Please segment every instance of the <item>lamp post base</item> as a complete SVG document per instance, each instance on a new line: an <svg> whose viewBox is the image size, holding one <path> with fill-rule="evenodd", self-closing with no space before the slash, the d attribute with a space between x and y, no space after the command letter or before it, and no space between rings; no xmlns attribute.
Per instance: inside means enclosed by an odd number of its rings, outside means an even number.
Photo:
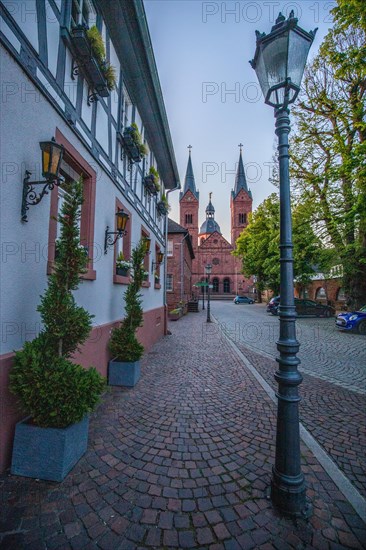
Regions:
<svg viewBox="0 0 366 550"><path fill-rule="evenodd" d="M279 474L273 466L272 473L272 477L270 491L270 497L275 508L276 508L283 514L290 517L307 519L312 515L312 506L306 495L306 489L303 476L301 475L296 478L291 478Z"/></svg>

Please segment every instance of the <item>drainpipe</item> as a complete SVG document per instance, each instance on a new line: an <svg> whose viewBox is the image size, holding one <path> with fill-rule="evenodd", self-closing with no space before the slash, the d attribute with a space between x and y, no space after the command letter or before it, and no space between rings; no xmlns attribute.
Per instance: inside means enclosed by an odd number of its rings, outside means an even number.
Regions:
<svg viewBox="0 0 366 550"><path fill-rule="evenodd" d="M181 302L183 302L184 292L184 248L183 243L184 245L184 240L189 236L189 232L187 231L186 235L183 238L180 244L181 248Z"/></svg>
<svg viewBox="0 0 366 550"><path fill-rule="evenodd" d="M168 334L167 333L167 302L166 289L167 267L168 257L167 253L168 243L168 215L165 215L165 254L164 271L163 269L164 275L163 289L164 299L164 335ZM166 191L166 196L168 200L168 193L181 189L181 186L179 182L177 182L175 187Z"/></svg>

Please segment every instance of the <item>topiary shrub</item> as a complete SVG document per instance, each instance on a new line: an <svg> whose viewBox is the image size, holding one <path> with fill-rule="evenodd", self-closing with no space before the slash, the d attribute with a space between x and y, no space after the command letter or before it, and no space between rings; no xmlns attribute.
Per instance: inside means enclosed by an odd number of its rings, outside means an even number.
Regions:
<svg viewBox="0 0 366 550"><path fill-rule="evenodd" d="M138 341L135 335L137 328L142 326L143 318L143 310L141 304L142 303L140 291L145 272L142 266L146 251L146 243L144 239L141 239L137 246L133 249L131 257L132 269L132 279L127 288L124 294L125 304L125 317L120 326L113 329L109 345L113 358L122 362L134 362L139 360L143 354L144 348Z"/></svg>
<svg viewBox="0 0 366 550"><path fill-rule="evenodd" d="M56 255L54 269L48 280L48 286L38 308L43 324L43 331L31 342L27 342L22 350L16 353L13 367L10 377L10 389L18 398L22 409L33 417L33 422L42 427L57 427L62 428L80 421L85 414L93 410L104 387L106 380L94 369L85 370L81 365L73 364L69 358L87 338L90 332L92 316L83 308L76 305L72 292L78 288L80 277L86 270L87 258L84 248L80 246L78 223L83 199L82 192L82 181L70 183L58 220L61 227L61 235L56 244Z"/></svg>
<svg viewBox="0 0 366 550"><path fill-rule="evenodd" d="M16 353L15 362L11 375L11 389L18 397L22 407L32 418L33 422L40 427L64 428L70 425L81 421L86 414L93 411L105 386L104 380L94 368L87 370L62 356L57 356L52 353L46 336L44 333L31 342L26 343L22 351Z"/></svg>

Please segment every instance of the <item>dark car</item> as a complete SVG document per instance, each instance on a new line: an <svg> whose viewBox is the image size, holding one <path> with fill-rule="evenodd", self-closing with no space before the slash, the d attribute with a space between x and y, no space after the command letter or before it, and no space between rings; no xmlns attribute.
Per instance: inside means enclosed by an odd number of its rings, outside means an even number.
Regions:
<svg viewBox="0 0 366 550"><path fill-rule="evenodd" d="M355 331L361 334L366 334L366 305L354 312L341 313L337 316L336 321L336 325L338 329L348 331Z"/></svg>
<svg viewBox="0 0 366 550"><path fill-rule="evenodd" d="M273 315L277 315L280 301L280 296L275 296L274 298L273 296L267 305L267 309L265 310L269 313L272 313Z"/></svg>
<svg viewBox="0 0 366 550"><path fill-rule="evenodd" d="M254 300L253 299L246 296L236 296L233 301L234 301L234 304L239 304L243 303L248 304L253 304L254 302Z"/></svg>
<svg viewBox="0 0 366 550"><path fill-rule="evenodd" d="M334 316L335 310L332 306L324 304L319 303L312 300L306 299L299 299L295 298L295 303L296 313L300 316L304 316L329 317ZM280 297L276 296L271 299L267 306L267 312L271 313L274 315L278 315L278 308L280 304Z"/></svg>

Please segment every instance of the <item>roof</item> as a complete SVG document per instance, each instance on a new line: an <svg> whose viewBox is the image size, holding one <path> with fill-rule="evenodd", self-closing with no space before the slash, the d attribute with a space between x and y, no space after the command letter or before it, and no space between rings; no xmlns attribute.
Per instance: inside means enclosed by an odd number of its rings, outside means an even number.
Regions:
<svg viewBox="0 0 366 550"><path fill-rule="evenodd" d="M101 11L116 50L123 72L123 77L132 100L136 105L143 121L148 142L154 153L157 163L159 172L166 188L171 189L176 187L179 180L179 176L166 112L146 18L145 12L142 0L113 0L98 0L97 4Z"/></svg>
<svg viewBox="0 0 366 550"><path fill-rule="evenodd" d="M209 203L206 208L206 213L214 213L215 211L215 209L211 201L211 200L210 198Z"/></svg>
<svg viewBox="0 0 366 550"><path fill-rule="evenodd" d="M192 244L192 238L188 230L173 220L169 218L168 219L168 234L178 234L180 233L188 236L186 239L187 245L190 253L191 259L194 259L195 257ZM185 238L184 236L182 240Z"/></svg>
<svg viewBox="0 0 366 550"><path fill-rule="evenodd" d="M199 234L203 234L217 232L221 234L221 232L220 228L218 224L214 219L215 218L209 218L205 220L201 226Z"/></svg>
<svg viewBox="0 0 366 550"><path fill-rule="evenodd" d="M189 156L187 166L186 174L183 189L181 193L180 194L180 199L189 191L191 191L194 196L199 200L199 193L196 188L195 181L192 164L191 157L191 152L189 152Z"/></svg>
<svg viewBox="0 0 366 550"><path fill-rule="evenodd" d="M242 157L242 151L240 150L239 160L238 167L236 175L235 183L235 187L233 191L232 192L232 197L234 198L237 196L241 189L243 189L252 199L252 194L250 190L251 189L248 189L246 178L244 168Z"/></svg>

